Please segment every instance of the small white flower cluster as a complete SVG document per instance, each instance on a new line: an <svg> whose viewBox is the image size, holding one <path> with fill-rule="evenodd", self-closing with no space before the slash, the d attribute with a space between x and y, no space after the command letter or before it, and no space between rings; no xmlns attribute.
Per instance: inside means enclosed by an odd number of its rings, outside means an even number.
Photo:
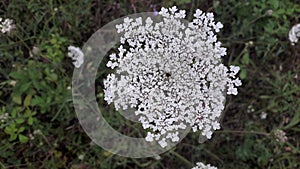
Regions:
<svg viewBox="0 0 300 169"><path fill-rule="evenodd" d="M285 143L288 139L288 137L287 137L285 132L282 130L278 129L274 131L275 140L280 143Z"/></svg>
<svg viewBox="0 0 300 169"><path fill-rule="evenodd" d="M254 105L249 105L247 108L247 113L251 113L255 112L255 110L253 106Z"/></svg>
<svg viewBox="0 0 300 169"><path fill-rule="evenodd" d="M12 80L8 83L12 86L15 86L17 82L18 81Z"/></svg>
<svg viewBox="0 0 300 169"><path fill-rule="evenodd" d="M13 25L13 20L11 19L4 19L0 17L0 29L3 34L10 33L15 27L14 23Z"/></svg>
<svg viewBox="0 0 300 169"><path fill-rule="evenodd" d="M217 169L217 167L212 166L209 164L206 165L201 162L197 162L195 167L191 168L194 169Z"/></svg>
<svg viewBox="0 0 300 169"><path fill-rule="evenodd" d="M8 113L3 113L5 114L0 115L0 122L3 123L10 117Z"/></svg>
<svg viewBox="0 0 300 169"><path fill-rule="evenodd" d="M142 124L144 129L150 129L145 139L150 142L157 141L162 147L166 147L168 141L179 142L178 130L185 129L191 126L194 132L200 131L203 136L211 138L213 131L219 129L220 125L218 121L224 107L225 93L236 95L237 91L236 87L241 85L241 81L236 76L240 67L233 66L227 67L221 63L221 57L226 55L226 49L222 47L215 34L223 27L220 22L214 23L214 17L212 13L204 13L198 9L194 15L195 19L186 25L181 19L185 18L185 10L178 11L176 7L167 9L163 7L159 13L163 17L163 21L156 23L149 17L144 20L140 17L135 19L129 18L124 18L124 23L116 26L118 33L124 33L120 40L121 44L118 49L118 54L112 53L106 66L116 70L116 74L109 74L104 81L104 87L105 99L109 104L113 102L116 110L120 109L125 110L130 107L136 109L135 114L139 119Z"/></svg>
<svg viewBox="0 0 300 169"><path fill-rule="evenodd" d="M73 61L74 66L77 68L79 68L84 62L84 55L80 48L72 46L69 46L68 49L68 57L71 57Z"/></svg>
<svg viewBox="0 0 300 169"><path fill-rule="evenodd" d="M34 140L35 138L33 134L31 132L29 135L30 140Z"/></svg>
<svg viewBox="0 0 300 169"><path fill-rule="evenodd" d="M34 135L38 135L42 134L42 131L39 129L35 130L33 132Z"/></svg>
<svg viewBox="0 0 300 169"><path fill-rule="evenodd" d="M289 39L292 44L293 45L298 42L298 40L300 37L300 24L296 24L298 25L294 25L289 32Z"/></svg>
<svg viewBox="0 0 300 169"><path fill-rule="evenodd" d="M84 161L85 154L80 154L79 156L78 154L78 159L82 161L83 159Z"/></svg>
<svg viewBox="0 0 300 169"><path fill-rule="evenodd" d="M266 119L267 117L267 113L265 112L261 112L260 117L262 119Z"/></svg>

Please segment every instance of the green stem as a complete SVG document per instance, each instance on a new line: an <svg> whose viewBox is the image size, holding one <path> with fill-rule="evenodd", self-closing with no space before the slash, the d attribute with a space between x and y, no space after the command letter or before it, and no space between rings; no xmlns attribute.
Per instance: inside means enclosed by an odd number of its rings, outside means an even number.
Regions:
<svg viewBox="0 0 300 169"><path fill-rule="evenodd" d="M246 131L232 130L221 130L219 131L215 131L215 133L226 133L241 134L255 134L259 135L270 136L270 134L265 132L251 131Z"/></svg>
<svg viewBox="0 0 300 169"><path fill-rule="evenodd" d="M183 162L187 164L188 165L190 166L188 167L192 167L195 165L193 164L184 157L177 153L173 151L170 151L170 153L177 157L179 159Z"/></svg>

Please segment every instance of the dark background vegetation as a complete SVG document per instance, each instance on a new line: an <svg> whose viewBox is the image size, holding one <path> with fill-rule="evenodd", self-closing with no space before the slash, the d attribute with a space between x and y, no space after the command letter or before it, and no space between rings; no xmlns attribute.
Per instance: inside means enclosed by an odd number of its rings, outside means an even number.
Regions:
<svg viewBox="0 0 300 169"><path fill-rule="evenodd" d="M0 168L52 169L61 168L84 169L129 169L134 168L165 169L186 169L190 168L199 161L217 166L221 169L295 169L300 168L300 55L300 44L292 46L287 38L290 27L300 22L300 0L228 0L224 1L202 0L159 1L151 0L86 0L0 0L0 17L15 19L16 29L9 35L0 35L0 116L8 112L9 116L6 120L0 120ZM224 25L223 29L218 35L219 39L228 50L228 55L223 59L226 65L234 64L242 67L239 75L243 82L243 86L239 88L239 94L234 97L228 96L222 124L222 129L214 133L213 138L202 144L198 144L198 137L200 133L190 133L184 140L171 150L161 155L159 159L152 158L138 159L125 158L105 151L91 142L82 129L76 117L72 103L72 95L70 90L73 67L72 62L66 55L68 45L81 46L97 30L106 23L123 16L134 13L159 11L162 6L170 7L176 4L178 8L187 10L187 19L191 20L197 8L207 12L214 12L216 21L221 21ZM119 116L114 112L112 107L107 107L106 118L113 125L117 126ZM276 129L284 131L289 139L285 142L278 142L274 136ZM97 95L99 100L103 100L103 94L100 88ZM119 130L132 131L129 124ZM104 74L100 72L98 78L100 83ZM268 116L264 119L260 117L263 112ZM11 81L16 81L16 85L11 85Z"/></svg>

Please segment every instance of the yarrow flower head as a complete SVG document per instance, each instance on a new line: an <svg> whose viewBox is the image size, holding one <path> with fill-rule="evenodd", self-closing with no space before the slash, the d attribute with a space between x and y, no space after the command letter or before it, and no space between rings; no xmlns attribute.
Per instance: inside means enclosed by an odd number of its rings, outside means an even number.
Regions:
<svg viewBox="0 0 300 169"><path fill-rule="evenodd" d="M74 66L77 68L79 68L84 62L84 55L80 48L72 46L69 46L68 49L68 57L72 58Z"/></svg>
<svg viewBox="0 0 300 169"><path fill-rule="evenodd" d="M144 128L149 130L145 139L150 142L157 141L162 147L166 147L169 141L176 142L180 141L179 134L179 130L183 130L190 127L194 132L199 131L207 138L211 138L213 130L221 129L218 121L224 108L225 94L231 94L236 95L237 91L236 87L241 85L241 81L236 76L240 67L234 66L227 67L221 63L221 57L226 55L226 51L217 40L215 33L219 31L223 26L220 22L215 23L213 13L204 13L200 10L196 10L195 17L192 22L184 22L185 15L185 11L173 7L168 9L162 8L159 14L164 20L155 23L150 17L143 19L140 17L135 19L129 18L125 18L123 23L116 26L118 33L123 33L120 40L121 43L117 53L110 54L110 60L106 65L115 71L115 73L109 74L104 81L104 88L105 99L109 104L113 102L116 110L125 110L129 108L135 108L135 113Z"/></svg>
<svg viewBox="0 0 300 169"><path fill-rule="evenodd" d="M300 24L296 24L298 25L294 25L289 32L289 39L292 44L293 45L298 42L298 40L300 37Z"/></svg>
<svg viewBox="0 0 300 169"><path fill-rule="evenodd" d="M206 165L201 162L197 162L195 167L191 168L194 169L217 169L217 167L212 166L209 164Z"/></svg>
<svg viewBox="0 0 300 169"><path fill-rule="evenodd" d="M261 112L260 117L262 119L266 119L267 117L267 113L265 112Z"/></svg>
<svg viewBox="0 0 300 169"><path fill-rule="evenodd" d="M273 131L274 136L276 141L280 143L285 143L288 139L288 137L287 137L285 132L283 130L277 129Z"/></svg>
<svg viewBox="0 0 300 169"><path fill-rule="evenodd" d="M0 29L3 34L10 33L14 28L15 30L15 25L13 24L13 20L11 19L4 19L0 17Z"/></svg>
<svg viewBox="0 0 300 169"><path fill-rule="evenodd" d="M5 114L1 114L0 117L0 124L6 122L4 121L10 118L10 117L8 113L3 113Z"/></svg>

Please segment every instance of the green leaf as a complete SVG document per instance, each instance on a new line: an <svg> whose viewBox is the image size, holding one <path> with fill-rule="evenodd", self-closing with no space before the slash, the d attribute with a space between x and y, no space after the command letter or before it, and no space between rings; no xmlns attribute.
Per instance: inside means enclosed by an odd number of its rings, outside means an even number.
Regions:
<svg viewBox="0 0 300 169"><path fill-rule="evenodd" d="M25 120L23 118L19 118L17 119L16 120L17 125L18 124L22 124Z"/></svg>
<svg viewBox="0 0 300 169"><path fill-rule="evenodd" d="M23 94L24 92L28 90L31 85L30 81L29 83L24 83L26 84L21 85L21 87L20 87L18 92L20 93L18 94Z"/></svg>
<svg viewBox="0 0 300 169"><path fill-rule="evenodd" d="M37 115L35 114L38 112L34 111L30 113L33 115Z"/></svg>
<svg viewBox="0 0 300 169"><path fill-rule="evenodd" d="M17 80L19 80L25 78L24 74L21 72L19 72L15 71L17 72L11 72L10 75L11 77Z"/></svg>
<svg viewBox="0 0 300 169"><path fill-rule="evenodd" d="M39 71L35 69L28 71L28 75L31 80L34 80L41 79L42 76L40 71Z"/></svg>
<svg viewBox="0 0 300 169"><path fill-rule="evenodd" d="M19 108L15 108L13 109L11 114L12 118L16 118L18 111L17 113L18 109Z"/></svg>
<svg viewBox="0 0 300 169"><path fill-rule="evenodd" d="M20 105L22 104L22 100L21 96L17 95L13 96L15 95L12 96L12 101Z"/></svg>
<svg viewBox="0 0 300 169"><path fill-rule="evenodd" d="M275 8L273 9L278 9L279 5L279 0L269 0L270 4Z"/></svg>
<svg viewBox="0 0 300 169"><path fill-rule="evenodd" d="M32 115L32 113L30 109L27 109L24 114L25 117L31 117Z"/></svg>
<svg viewBox="0 0 300 169"><path fill-rule="evenodd" d="M54 38L49 41L53 44L56 44L57 43L57 39Z"/></svg>
<svg viewBox="0 0 300 169"><path fill-rule="evenodd" d="M240 76L239 74L240 78L241 80L242 78L242 80L246 78L247 76L247 70L243 68L242 68L240 72Z"/></svg>
<svg viewBox="0 0 300 169"><path fill-rule="evenodd" d="M249 54L248 50L247 52L245 52L243 56L241 61L244 65L248 65L250 60Z"/></svg>
<svg viewBox="0 0 300 169"><path fill-rule="evenodd" d="M36 88L34 89L40 90L41 88L39 81L34 80L32 82L34 87Z"/></svg>
<svg viewBox="0 0 300 169"><path fill-rule="evenodd" d="M17 130L15 127L15 125L10 125L6 127L5 127L4 131L5 133L10 135L14 134Z"/></svg>
<svg viewBox="0 0 300 169"><path fill-rule="evenodd" d="M29 117L27 122L28 122L29 125L32 125L34 120L33 121L33 117Z"/></svg>
<svg viewBox="0 0 300 169"><path fill-rule="evenodd" d="M284 129L287 129L292 127L296 125L300 122L300 106L298 109L291 120L290 123L285 126Z"/></svg>
<svg viewBox="0 0 300 169"><path fill-rule="evenodd" d="M19 134L18 137L20 142L23 143L27 143L29 139L28 137L21 134Z"/></svg>
<svg viewBox="0 0 300 169"><path fill-rule="evenodd" d="M45 104L44 100L39 96L34 96L34 97L31 102L33 106L37 105L41 106Z"/></svg>
<svg viewBox="0 0 300 169"><path fill-rule="evenodd" d="M17 134L13 133L15 134L10 135L9 141L13 141L16 140L17 136Z"/></svg>
<svg viewBox="0 0 300 169"><path fill-rule="evenodd" d="M27 107L30 105L32 97L31 95L27 95L24 101L24 106Z"/></svg>
<svg viewBox="0 0 300 169"><path fill-rule="evenodd" d="M57 81L58 77L57 74L53 73L52 73L48 75L47 80L53 81Z"/></svg>
<svg viewBox="0 0 300 169"><path fill-rule="evenodd" d="M25 129L26 128L22 126L22 128L21 126L18 130L18 133L20 133L24 131Z"/></svg>

